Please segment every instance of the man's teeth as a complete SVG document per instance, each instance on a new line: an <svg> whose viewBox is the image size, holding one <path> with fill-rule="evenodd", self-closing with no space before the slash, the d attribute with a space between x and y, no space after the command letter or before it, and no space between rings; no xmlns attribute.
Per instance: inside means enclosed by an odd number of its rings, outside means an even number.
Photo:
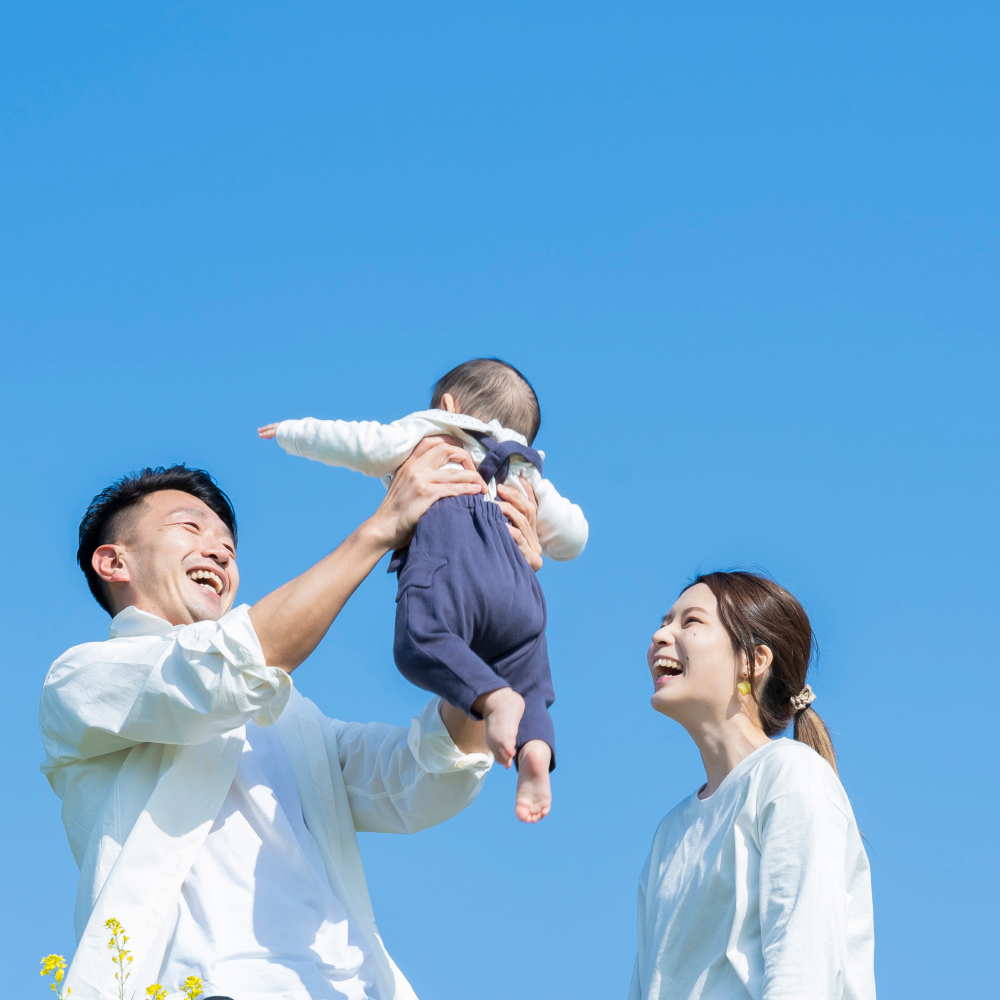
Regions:
<svg viewBox="0 0 1000 1000"><path fill-rule="evenodd" d="M204 570L191 571L187 574L190 579L204 585L210 586L220 596L223 588L223 581L216 573Z"/></svg>

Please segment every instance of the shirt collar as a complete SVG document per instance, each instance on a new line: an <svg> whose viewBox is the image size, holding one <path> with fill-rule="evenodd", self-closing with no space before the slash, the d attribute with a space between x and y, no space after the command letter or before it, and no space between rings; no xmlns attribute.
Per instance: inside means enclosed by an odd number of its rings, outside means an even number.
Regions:
<svg viewBox="0 0 1000 1000"><path fill-rule="evenodd" d="M165 620L152 614L131 606L122 611L112 619L109 629L109 639L145 635L164 635L175 627Z"/></svg>

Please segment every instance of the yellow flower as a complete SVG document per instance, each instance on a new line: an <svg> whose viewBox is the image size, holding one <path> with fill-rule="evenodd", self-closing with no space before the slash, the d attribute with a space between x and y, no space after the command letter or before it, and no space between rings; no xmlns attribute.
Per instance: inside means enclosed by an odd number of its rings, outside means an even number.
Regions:
<svg viewBox="0 0 1000 1000"><path fill-rule="evenodd" d="M132 954L125 946L129 939L119 921L114 918L109 918L105 923L105 927L113 932L107 948L115 952L111 961L118 967L114 977L118 983L119 1000L125 1000L125 984L130 975L126 970L126 966L131 964L133 960Z"/></svg>
<svg viewBox="0 0 1000 1000"><path fill-rule="evenodd" d="M66 967L66 963L62 955L50 954L41 960L42 969L40 975L44 976L56 971L63 971Z"/></svg>
<svg viewBox="0 0 1000 1000"><path fill-rule="evenodd" d="M167 992L163 986L157 983L148 986L145 994L153 1000L167 1000Z"/></svg>
<svg viewBox="0 0 1000 1000"><path fill-rule="evenodd" d="M67 964L62 955L50 954L41 960L41 967L40 976L53 975L54 982L50 983L50 988L56 993L58 1000L65 1000L71 992L69 988L63 994L58 987L62 982Z"/></svg>
<svg viewBox="0 0 1000 1000"><path fill-rule="evenodd" d="M181 985L180 988L187 998L187 1000L194 1000L203 994L203 982L198 976L188 976Z"/></svg>

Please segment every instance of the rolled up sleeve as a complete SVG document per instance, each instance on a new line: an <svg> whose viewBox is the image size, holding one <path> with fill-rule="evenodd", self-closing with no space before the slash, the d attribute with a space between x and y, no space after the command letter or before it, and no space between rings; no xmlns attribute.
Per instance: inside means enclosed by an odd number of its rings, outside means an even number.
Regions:
<svg viewBox="0 0 1000 1000"><path fill-rule="evenodd" d="M433 698L407 728L374 723L365 724L328 721L335 727L339 756L356 829L371 832L413 833L449 819L469 805L476 797L493 762L492 755L481 753L464 754L452 740L440 716L440 698Z"/></svg>
<svg viewBox="0 0 1000 1000"><path fill-rule="evenodd" d="M90 758L147 742L178 745L198 744L243 725L248 719L266 727L279 717L291 692L291 679L285 671L267 665L248 614L248 606L242 605L218 619L175 628L158 635L131 635L72 648L54 663L44 684L40 712L41 735L51 764Z"/></svg>

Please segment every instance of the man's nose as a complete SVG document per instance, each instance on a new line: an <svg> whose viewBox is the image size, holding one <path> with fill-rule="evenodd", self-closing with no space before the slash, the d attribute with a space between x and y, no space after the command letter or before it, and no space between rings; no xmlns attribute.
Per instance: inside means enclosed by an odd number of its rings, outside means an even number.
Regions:
<svg viewBox="0 0 1000 1000"><path fill-rule="evenodd" d="M226 566L232 557L231 553L221 540L213 536L209 536L203 548L203 554L217 562L221 566Z"/></svg>

